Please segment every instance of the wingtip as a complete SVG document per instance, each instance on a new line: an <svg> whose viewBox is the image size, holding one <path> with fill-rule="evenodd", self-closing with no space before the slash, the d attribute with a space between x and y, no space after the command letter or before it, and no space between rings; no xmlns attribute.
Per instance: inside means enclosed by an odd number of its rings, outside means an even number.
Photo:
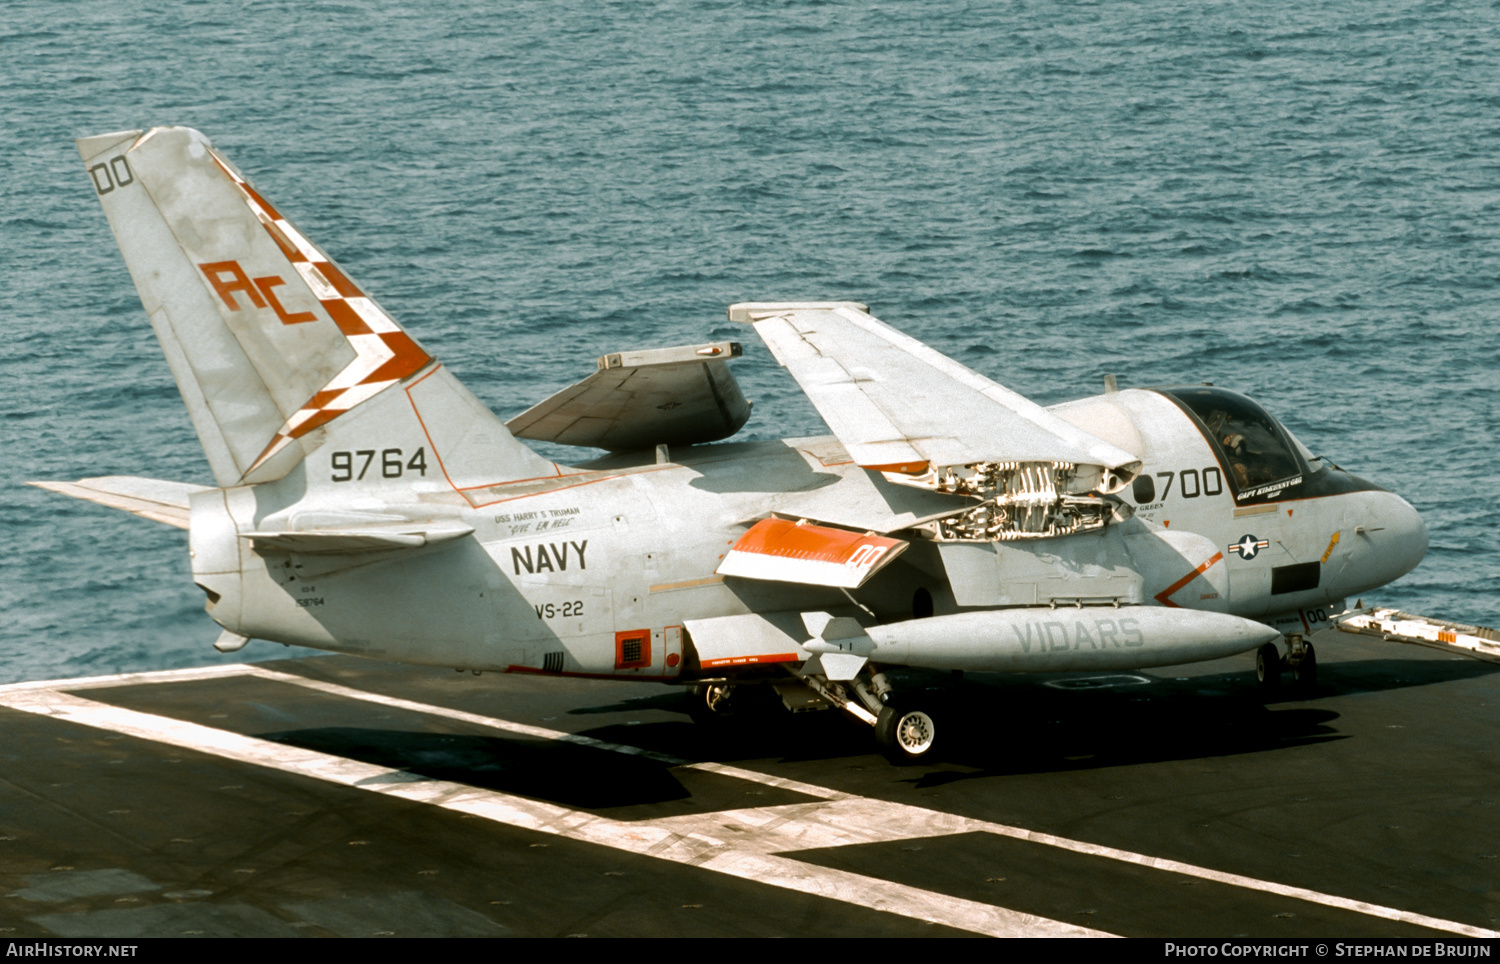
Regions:
<svg viewBox="0 0 1500 964"><path fill-rule="evenodd" d="M842 308L849 308L868 314L868 306L863 303L844 301L834 302L747 302L732 304L728 309L729 321L737 323L751 323L762 318L794 311L815 310L836 310Z"/></svg>

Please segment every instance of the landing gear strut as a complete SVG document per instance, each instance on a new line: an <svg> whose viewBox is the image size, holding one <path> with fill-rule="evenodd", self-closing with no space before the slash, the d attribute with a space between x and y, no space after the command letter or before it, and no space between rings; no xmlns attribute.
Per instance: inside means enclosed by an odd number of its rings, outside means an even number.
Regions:
<svg viewBox="0 0 1500 964"><path fill-rule="evenodd" d="M856 675L844 680L831 680L820 674L806 674L787 667L789 671L830 705L840 708L873 728L876 742L888 760L899 765L914 764L932 759L937 733L936 721L929 705L918 696L897 694L878 667L866 664Z"/></svg>
<svg viewBox="0 0 1500 964"><path fill-rule="evenodd" d="M1292 670L1293 678L1298 686L1306 690L1311 690L1316 687L1317 679L1317 666L1315 650L1310 643L1304 643L1300 659L1292 663Z"/></svg>

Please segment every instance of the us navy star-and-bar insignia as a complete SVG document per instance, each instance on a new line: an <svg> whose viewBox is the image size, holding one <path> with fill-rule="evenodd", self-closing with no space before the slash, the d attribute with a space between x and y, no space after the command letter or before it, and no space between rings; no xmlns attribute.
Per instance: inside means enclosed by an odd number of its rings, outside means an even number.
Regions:
<svg viewBox="0 0 1500 964"><path fill-rule="evenodd" d="M1270 543L1266 540L1261 540L1250 534L1246 534L1238 542L1227 547L1230 553L1237 553L1245 560L1253 559L1261 549L1267 548Z"/></svg>

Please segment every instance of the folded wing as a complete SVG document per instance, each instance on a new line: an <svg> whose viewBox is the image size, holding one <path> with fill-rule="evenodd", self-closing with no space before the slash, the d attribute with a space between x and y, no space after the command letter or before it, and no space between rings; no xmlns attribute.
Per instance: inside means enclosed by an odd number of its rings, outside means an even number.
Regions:
<svg viewBox="0 0 1500 964"><path fill-rule="evenodd" d="M648 449L658 444L677 446L715 441L731 436L743 426L751 410L726 362L742 353L740 343L720 342L672 348L612 353L598 358L597 371L505 423L515 437L619 451Z"/></svg>
<svg viewBox="0 0 1500 964"><path fill-rule="evenodd" d="M1140 470L1139 458L1053 416L1038 405L873 318L859 303L743 303L730 307L730 320L751 323L780 363L793 375L855 462L864 468L913 477L983 463L1031 463L1069 466L1065 492L1116 492L1131 481Z"/></svg>

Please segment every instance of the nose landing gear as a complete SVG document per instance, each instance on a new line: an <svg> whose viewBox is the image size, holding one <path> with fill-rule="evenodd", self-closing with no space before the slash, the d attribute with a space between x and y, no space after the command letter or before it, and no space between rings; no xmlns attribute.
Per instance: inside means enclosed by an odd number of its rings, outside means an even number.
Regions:
<svg viewBox="0 0 1500 964"><path fill-rule="evenodd" d="M1293 681L1300 690L1310 693L1317 685L1317 662L1314 647L1299 635L1286 637L1287 653L1284 658L1276 644L1268 642L1258 650L1256 656L1256 671L1257 685L1263 695L1270 696L1280 691L1282 668L1290 668Z"/></svg>
<svg viewBox="0 0 1500 964"><path fill-rule="evenodd" d="M1310 643L1303 643L1303 651L1298 661L1292 664L1292 672L1294 680L1298 686L1310 691L1316 687L1317 679L1317 666L1315 650Z"/></svg>

